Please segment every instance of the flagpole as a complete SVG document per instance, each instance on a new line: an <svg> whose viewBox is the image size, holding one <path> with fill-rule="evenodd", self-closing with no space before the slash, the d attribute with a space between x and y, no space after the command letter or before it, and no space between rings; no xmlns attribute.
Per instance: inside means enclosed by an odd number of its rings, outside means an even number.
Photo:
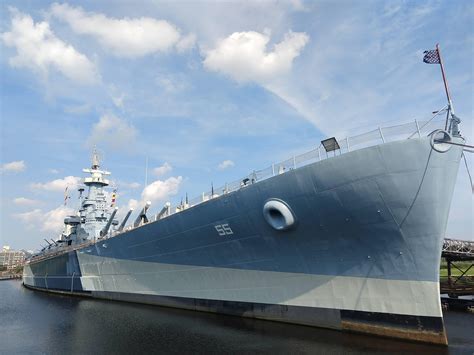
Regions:
<svg viewBox="0 0 474 355"><path fill-rule="evenodd" d="M449 117L449 112L450 110L453 115L454 113L454 109L452 104L451 97L446 77L444 69L444 66L442 58L440 49L439 44L436 44L436 48L439 59L442 76L444 83L446 93L449 107L448 108L448 115Z"/></svg>

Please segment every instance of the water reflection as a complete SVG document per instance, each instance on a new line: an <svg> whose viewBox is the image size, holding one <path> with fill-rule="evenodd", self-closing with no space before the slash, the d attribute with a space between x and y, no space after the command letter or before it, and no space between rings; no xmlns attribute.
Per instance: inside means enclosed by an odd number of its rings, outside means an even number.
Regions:
<svg viewBox="0 0 474 355"><path fill-rule="evenodd" d="M447 354L453 352L471 354L474 350L474 337L471 333L474 328L474 314L448 312L446 319L450 347L446 348L307 327L182 310L54 295L27 290L17 281L5 281L0 283L0 342L3 353L115 353L215 353L243 352L254 353L340 353L363 354L374 352Z"/></svg>

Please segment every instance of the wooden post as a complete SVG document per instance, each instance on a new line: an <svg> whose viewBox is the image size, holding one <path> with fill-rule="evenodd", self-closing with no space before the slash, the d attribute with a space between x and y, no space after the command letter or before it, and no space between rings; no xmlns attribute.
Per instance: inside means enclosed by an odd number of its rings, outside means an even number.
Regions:
<svg viewBox="0 0 474 355"><path fill-rule="evenodd" d="M449 259L445 260L447 261L447 265L448 277L448 283L451 288L451 260Z"/></svg>

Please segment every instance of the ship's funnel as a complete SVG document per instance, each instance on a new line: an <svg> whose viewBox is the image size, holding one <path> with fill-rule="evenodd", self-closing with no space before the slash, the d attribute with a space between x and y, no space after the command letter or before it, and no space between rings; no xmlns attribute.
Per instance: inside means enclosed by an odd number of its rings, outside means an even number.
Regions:
<svg viewBox="0 0 474 355"><path fill-rule="evenodd" d="M110 217L105 227L101 230L100 235L101 237L105 236L108 232L109 229L116 214L118 210L118 206L117 208L116 206Z"/></svg>

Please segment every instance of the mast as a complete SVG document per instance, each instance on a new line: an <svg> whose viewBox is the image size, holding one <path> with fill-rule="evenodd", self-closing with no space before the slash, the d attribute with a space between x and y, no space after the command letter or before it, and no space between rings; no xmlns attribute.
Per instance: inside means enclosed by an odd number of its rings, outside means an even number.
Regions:
<svg viewBox="0 0 474 355"><path fill-rule="evenodd" d="M437 43L435 49L426 51L424 53L423 61L428 64L440 64L440 68L443 80L446 95L448 103L446 119L445 130L452 134L454 136L460 136L460 132L458 126L461 121L454 113L454 108L446 76L443 59L442 58L439 43Z"/></svg>
<svg viewBox="0 0 474 355"><path fill-rule="evenodd" d="M443 60L442 58L439 44L436 44L436 50L438 55L440 67L444 84L445 88L446 95L448 103L448 112L449 114L449 110L453 116L454 114L454 110L448 84L445 73Z"/></svg>

